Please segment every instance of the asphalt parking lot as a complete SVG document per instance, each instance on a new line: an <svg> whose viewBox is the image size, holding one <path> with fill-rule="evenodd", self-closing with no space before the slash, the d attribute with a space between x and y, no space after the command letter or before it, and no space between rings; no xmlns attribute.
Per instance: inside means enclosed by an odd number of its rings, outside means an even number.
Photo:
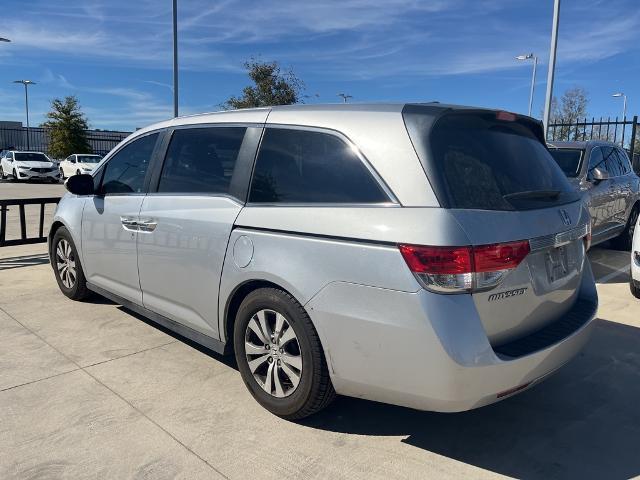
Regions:
<svg viewBox="0 0 640 480"><path fill-rule="evenodd" d="M281 420L262 409L247 392L232 361L201 348L162 329L119 306L98 297L83 303L69 301L59 292L42 245L0 248L0 479L49 478L306 478L494 478L502 476L521 478L630 478L640 475L640 302L630 295L628 284L629 254L598 246L588 253L598 282L600 305L593 337L579 356L546 381L521 394L494 405L461 414L428 413L342 397L322 413L298 423ZM0 194L6 198L3 183Z"/></svg>

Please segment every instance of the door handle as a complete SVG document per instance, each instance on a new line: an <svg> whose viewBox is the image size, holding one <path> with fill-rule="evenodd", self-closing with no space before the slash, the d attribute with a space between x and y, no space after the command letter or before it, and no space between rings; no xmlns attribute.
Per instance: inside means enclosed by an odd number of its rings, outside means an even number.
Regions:
<svg viewBox="0 0 640 480"><path fill-rule="evenodd" d="M145 219L137 221L138 229L141 232L151 233L152 232L156 229L157 225L157 221L153 219Z"/></svg>
<svg viewBox="0 0 640 480"><path fill-rule="evenodd" d="M120 217L121 221L123 228L123 229L134 232L138 231L139 227L139 226L138 222L135 217L123 216Z"/></svg>

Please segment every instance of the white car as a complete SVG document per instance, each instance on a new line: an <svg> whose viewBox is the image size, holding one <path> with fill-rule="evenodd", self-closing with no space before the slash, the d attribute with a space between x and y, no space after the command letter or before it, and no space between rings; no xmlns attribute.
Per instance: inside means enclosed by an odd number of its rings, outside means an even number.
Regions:
<svg viewBox="0 0 640 480"><path fill-rule="evenodd" d="M91 173L102 159L102 156L94 154L74 154L59 163L59 168L62 178L66 178L74 175L86 173Z"/></svg>
<svg viewBox="0 0 640 480"><path fill-rule="evenodd" d="M31 151L18 151L10 150L4 152L4 156L0 160L0 176L4 179L10 176L14 181L21 180L29 180L33 179L48 180L58 182L59 172L54 162L45 154L41 152Z"/></svg>
<svg viewBox="0 0 640 480"><path fill-rule="evenodd" d="M631 251L631 273L630 286L631 292L636 298L640 298L640 216L637 220L633 234L633 241Z"/></svg>

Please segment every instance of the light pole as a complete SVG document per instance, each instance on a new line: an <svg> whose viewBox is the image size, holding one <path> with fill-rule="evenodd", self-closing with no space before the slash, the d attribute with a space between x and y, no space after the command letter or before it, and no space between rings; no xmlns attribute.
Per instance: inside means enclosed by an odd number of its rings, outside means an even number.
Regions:
<svg viewBox="0 0 640 480"><path fill-rule="evenodd" d="M533 59L533 69L531 85L530 90L530 95L529 102L528 115L531 116L532 112L532 107L534 95L538 57L532 53L526 55L520 55L515 58L518 60L526 60Z"/></svg>
<svg viewBox="0 0 640 480"><path fill-rule="evenodd" d="M353 96L352 95L348 95L344 93L339 93L336 95L343 98L343 102L346 103L349 98L353 98Z"/></svg>
<svg viewBox="0 0 640 480"><path fill-rule="evenodd" d="M547 85L545 100L544 116L543 120L545 137L546 141L551 111L551 104L553 93L553 84L554 80L557 46L559 22L560 6L560 0L554 0L554 6L550 52L548 68Z"/></svg>
<svg viewBox="0 0 640 480"><path fill-rule="evenodd" d="M30 80L16 80L12 83L20 83L24 85L25 93L25 99L26 119L26 123L27 151L30 147L29 136L29 127L30 129L29 120L28 94L28 86L36 83Z"/></svg>
<svg viewBox="0 0 640 480"><path fill-rule="evenodd" d="M624 121L626 117L627 101L627 97L624 93L620 92L612 95L614 97L622 97L623 99L623 118L622 116L623 121Z"/></svg>
<svg viewBox="0 0 640 480"><path fill-rule="evenodd" d="M173 0L173 93L174 113L174 117L178 117L178 41L177 18L177 0Z"/></svg>
<svg viewBox="0 0 640 480"><path fill-rule="evenodd" d="M627 102L627 97L624 93L620 92L619 92L612 95L614 97L622 97L623 99L623 112L622 121L625 122L626 118ZM622 145L624 148L624 143L625 129L626 125L623 123L622 140Z"/></svg>

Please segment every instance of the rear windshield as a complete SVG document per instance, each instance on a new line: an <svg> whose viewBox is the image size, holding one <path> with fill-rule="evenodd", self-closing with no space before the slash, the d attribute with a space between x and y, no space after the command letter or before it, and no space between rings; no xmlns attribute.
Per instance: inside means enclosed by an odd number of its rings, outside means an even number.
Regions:
<svg viewBox="0 0 640 480"><path fill-rule="evenodd" d="M51 162L43 153L19 152L15 152L14 155L16 161L25 162Z"/></svg>
<svg viewBox="0 0 640 480"><path fill-rule="evenodd" d="M433 126L429 139L433 172L450 208L497 210L523 210L541 208L572 202L578 199L564 175L536 133L537 125L528 120L515 117L509 114L499 119L495 112L457 112L444 115Z"/></svg>
<svg viewBox="0 0 640 480"><path fill-rule="evenodd" d="M550 148L550 152L555 161L563 171L567 177L576 178L580 172L582 157L582 150L576 149L566 149Z"/></svg>

